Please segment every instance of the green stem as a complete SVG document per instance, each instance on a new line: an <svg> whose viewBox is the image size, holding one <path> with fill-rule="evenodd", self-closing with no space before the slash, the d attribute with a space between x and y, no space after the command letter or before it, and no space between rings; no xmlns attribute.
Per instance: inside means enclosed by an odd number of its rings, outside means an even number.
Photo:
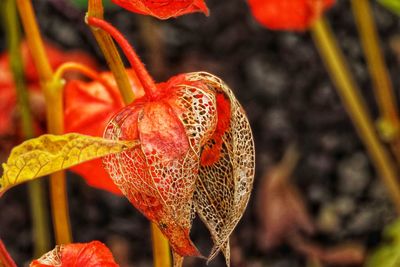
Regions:
<svg viewBox="0 0 400 267"><path fill-rule="evenodd" d="M43 42L32 5L31 0L16 0L18 9L25 32L29 48L32 53L32 57L39 75L42 88L45 96L46 104L47 127L50 134L63 134L64 130L62 92L62 82L53 79L53 71L47 56ZM57 244L67 244L72 242L72 236L68 208L67 194L65 176L65 172L61 171L50 175L51 202L55 236Z"/></svg>
<svg viewBox="0 0 400 267"><path fill-rule="evenodd" d="M316 44L334 83L338 93L357 130L360 137L368 151L372 161L379 175L382 179L387 188L398 213L400 213L400 187L397 179L398 175L395 163L381 142L375 129L373 121L368 111L358 88L349 70L344 57L339 48L332 32L327 22L322 18L314 23L311 29Z"/></svg>
<svg viewBox="0 0 400 267"><path fill-rule="evenodd" d="M369 0L351 0L352 8L360 36L367 61L370 74L372 78L374 92L380 112L380 118L378 121L378 129L384 140L389 142L393 152L399 164L400 162L400 156L399 117L396 99L391 81L380 46L380 41Z"/></svg>
<svg viewBox="0 0 400 267"><path fill-rule="evenodd" d="M94 27L90 27L94 35L96 40L99 45L111 71L115 77L118 88L125 103L126 104L132 103L135 97L126 71L121 58L118 51L112 38L108 33L104 31ZM88 12L86 16L96 18L103 19L103 15L104 9L103 10L102 0L89 0L88 5Z"/></svg>
<svg viewBox="0 0 400 267"><path fill-rule="evenodd" d="M4 27L6 34L11 69L14 77L14 81L17 94L18 106L24 138L29 139L34 137L34 133L33 122L29 106L28 94L24 77L24 69L22 57L20 49L20 28L15 1L13 0L6 0L4 3ZM48 223L49 215L47 209L47 201L45 197L44 181L40 180L29 182L28 186L31 211L31 215L33 226L33 236L35 247L34 257L42 255L50 249L49 221Z"/></svg>

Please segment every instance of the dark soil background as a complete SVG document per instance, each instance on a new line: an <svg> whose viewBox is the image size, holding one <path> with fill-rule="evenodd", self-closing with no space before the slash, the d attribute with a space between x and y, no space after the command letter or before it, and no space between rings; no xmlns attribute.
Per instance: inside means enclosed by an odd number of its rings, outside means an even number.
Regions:
<svg viewBox="0 0 400 267"><path fill-rule="evenodd" d="M304 198L317 229L316 234L310 238L322 246L339 245L349 241L356 241L373 250L379 243L384 226L395 218L394 210L382 185L337 95L309 34L271 31L259 26L252 17L245 0L206 0L212 14L208 18L200 14L190 15L167 21L158 21L130 13L117 8L107 11L106 18L125 34L160 82L177 73L203 70L218 75L230 85L247 112L254 132L257 155L257 169L253 195L246 213L232 236L233 267L289 267L306 266L306 259L288 246L284 245L266 252L257 245L258 226L255 197L262 177L269 168L279 161L288 145L296 142L301 158L292 178ZM68 180L70 208L74 238L76 242L100 240L109 245L122 265L139 267L152 266L150 232L147 220L124 199L89 187L78 177L71 174ZM104 62L91 33L83 22L84 13L62 0L34 0L34 5L37 11L44 36L50 41L65 49L83 49L98 59L105 69ZM0 235L20 267L32 258L32 241L28 200L25 186L20 186L7 193L0 201ZM338 0L338 4L326 14L329 19L374 117L377 113L369 76L348 0ZM386 58L397 94L400 87L399 41L400 35L400 19L373 1L374 11ZM210 248L208 233L200 221L196 220L192 234L193 239L203 253L207 254ZM143 30L145 23L151 23L159 33L159 40L146 39L147 34ZM189 259L186 266L206 266L205 261ZM208 266L223 266L223 260L220 256Z"/></svg>

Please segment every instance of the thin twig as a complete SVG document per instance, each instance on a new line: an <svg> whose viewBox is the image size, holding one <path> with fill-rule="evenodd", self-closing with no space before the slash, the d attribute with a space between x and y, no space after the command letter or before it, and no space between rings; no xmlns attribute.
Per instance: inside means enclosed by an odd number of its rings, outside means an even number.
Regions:
<svg viewBox="0 0 400 267"><path fill-rule="evenodd" d="M45 96L46 102L47 127L50 134L62 134L64 131L62 94L62 81L53 81L53 71L48 59L36 19L32 5L31 0L17 0L17 4L31 54L40 78L41 85ZM50 175L51 202L55 235L57 244L64 244L71 243L72 237L70 226L67 197L65 176L65 172L61 171Z"/></svg>
<svg viewBox="0 0 400 267"><path fill-rule="evenodd" d="M90 27L95 38L100 47L109 67L115 78L118 87L125 103L126 104L132 103L135 97L129 81L128 76L120 56L116 47L110 35L106 32L95 27ZM88 9L87 18L93 17L94 18L103 19L103 9L102 0L89 0L88 5Z"/></svg>
<svg viewBox="0 0 400 267"><path fill-rule="evenodd" d="M8 49L10 57L9 60L14 79L18 102L18 107L24 139L29 139L34 137L34 132L33 121L29 104L28 92L26 86L26 82L24 76L24 70L23 61L20 48L21 47L20 32L21 31L15 2L14 0L8 0L4 2L3 12L4 10L4 27L8 45ZM41 180L29 182L28 188L30 203L31 215L33 227L34 253L35 256L39 256L47 252L50 248L49 220L49 216L47 208L47 201L45 191L45 183Z"/></svg>
<svg viewBox="0 0 400 267"><path fill-rule="evenodd" d="M398 109L396 99L391 81L380 46L380 42L369 0L352 0L352 9L354 14L364 50L368 65L369 71L372 77L374 93L380 112L380 118L378 121L378 129L382 138L389 143L398 163L400 164L400 127Z"/></svg>
<svg viewBox="0 0 400 267"><path fill-rule="evenodd" d="M340 50L328 24L322 17L312 27L312 35L334 83L339 95L353 122L357 130L360 137L367 149L375 167L387 188L398 213L400 213L400 190L396 165L385 148L380 141L378 135L375 130L373 122L358 88L348 68L343 55Z"/></svg>

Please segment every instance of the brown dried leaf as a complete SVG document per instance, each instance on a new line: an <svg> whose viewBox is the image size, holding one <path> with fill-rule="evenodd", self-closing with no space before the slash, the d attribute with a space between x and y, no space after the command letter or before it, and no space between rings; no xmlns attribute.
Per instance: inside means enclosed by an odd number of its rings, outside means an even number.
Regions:
<svg viewBox="0 0 400 267"><path fill-rule="evenodd" d="M288 179L293 169L297 163L298 157L297 153L294 147L290 147L287 151L283 159L280 164L271 170L264 176L259 188L257 195L257 214L260 225L260 233L258 236L258 244L261 249L267 250L273 247L277 246L286 241L289 236L300 231L304 231L311 234L314 230L314 226L306 210L304 202L296 188L292 185Z"/></svg>
<svg viewBox="0 0 400 267"><path fill-rule="evenodd" d="M366 255L365 248L359 244L354 243L341 245L327 248L323 248L316 244L311 243L306 241L299 238L295 238L296 240L291 244L295 249L301 253L306 255L310 258L317 259L323 263L335 266L357 266L361 265L364 261Z"/></svg>

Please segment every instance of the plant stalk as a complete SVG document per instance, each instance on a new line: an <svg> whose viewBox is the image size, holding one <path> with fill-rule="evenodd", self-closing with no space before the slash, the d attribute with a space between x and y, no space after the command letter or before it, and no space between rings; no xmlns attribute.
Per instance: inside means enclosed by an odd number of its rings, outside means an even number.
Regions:
<svg viewBox="0 0 400 267"><path fill-rule="evenodd" d="M23 61L20 49L21 45L20 32L20 26L18 18L16 5L14 0L6 0L3 7L4 15L4 26L9 54L9 60L14 79L18 102L18 107L21 121L22 131L25 139L29 139L34 137L33 121L29 105L28 93L24 76L24 70ZM36 180L28 183L28 188L30 204L31 216L33 227L34 252L35 258L50 250L49 219L49 215L47 209L47 201L45 191L45 184L43 180Z"/></svg>
<svg viewBox="0 0 400 267"><path fill-rule="evenodd" d="M108 33L104 31L94 27L90 27L93 34L105 58L110 69L114 76L122 97L126 105L133 102L135 96L133 92L123 63L118 51L112 38ZM96 18L103 19L103 15L104 11L102 3L102 0L89 0L88 5L88 10L87 17L91 17Z"/></svg>
<svg viewBox="0 0 400 267"><path fill-rule="evenodd" d="M323 17L313 24L311 29L314 40L333 81L340 97L356 128L361 139L366 147L378 173L382 179L389 192L391 198L398 213L400 213L400 190L397 173L396 166L393 160L380 141L378 135L375 130L373 122L358 88L350 72L343 55L339 48L331 30L327 22Z"/></svg>
<svg viewBox="0 0 400 267"><path fill-rule="evenodd" d="M102 30L92 27L92 29L97 41L105 56L111 70L118 81L117 77L121 76L123 77L127 75L121 59L110 34ZM153 257L154 267L171 267L171 258L169 245L168 241L155 224L151 223L153 250ZM103 8L101 0L89 0L88 12L87 17L103 19ZM124 84L118 84L119 89L126 105L134 101L134 96L128 80L128 83Z"/></svg>
<svg viewBox="0 0 400 267"><path fill-rule="evenodd" d="M63 115L62 91L61 89L63 85L61 81L53 81L53 71L48 59L36 19L32 5L31 0L16 0L18 8L27 39L29 49L32 51L32 57L39 75L46 101L47 127L50 134L63 134L64 130ZM66 244L71 243L72 239L69 216L65 176L65 172L61 171L50 175L51 202L56 243L59 244Z"/></svg>
<svg viewBox="0 0 400 267"><path fill-rule="evenodd" d="M171 266L171 257L169 245L168 241L164 236L156 224L152 223L151 224L152 243L153 253L153 267L167 267Z"/></svg>
<svg viewBox="0 0 400 267"><path fill-rule="evenodd" d="M396 99L391 81L380 46L380 41L369 0L351 0L353 12L361 39L368 66L372 79L374 92L380 112L380 118L378 121L378 130L385 141L389 142L398 163L400 163L400 127L398 109Z"/></svg>

